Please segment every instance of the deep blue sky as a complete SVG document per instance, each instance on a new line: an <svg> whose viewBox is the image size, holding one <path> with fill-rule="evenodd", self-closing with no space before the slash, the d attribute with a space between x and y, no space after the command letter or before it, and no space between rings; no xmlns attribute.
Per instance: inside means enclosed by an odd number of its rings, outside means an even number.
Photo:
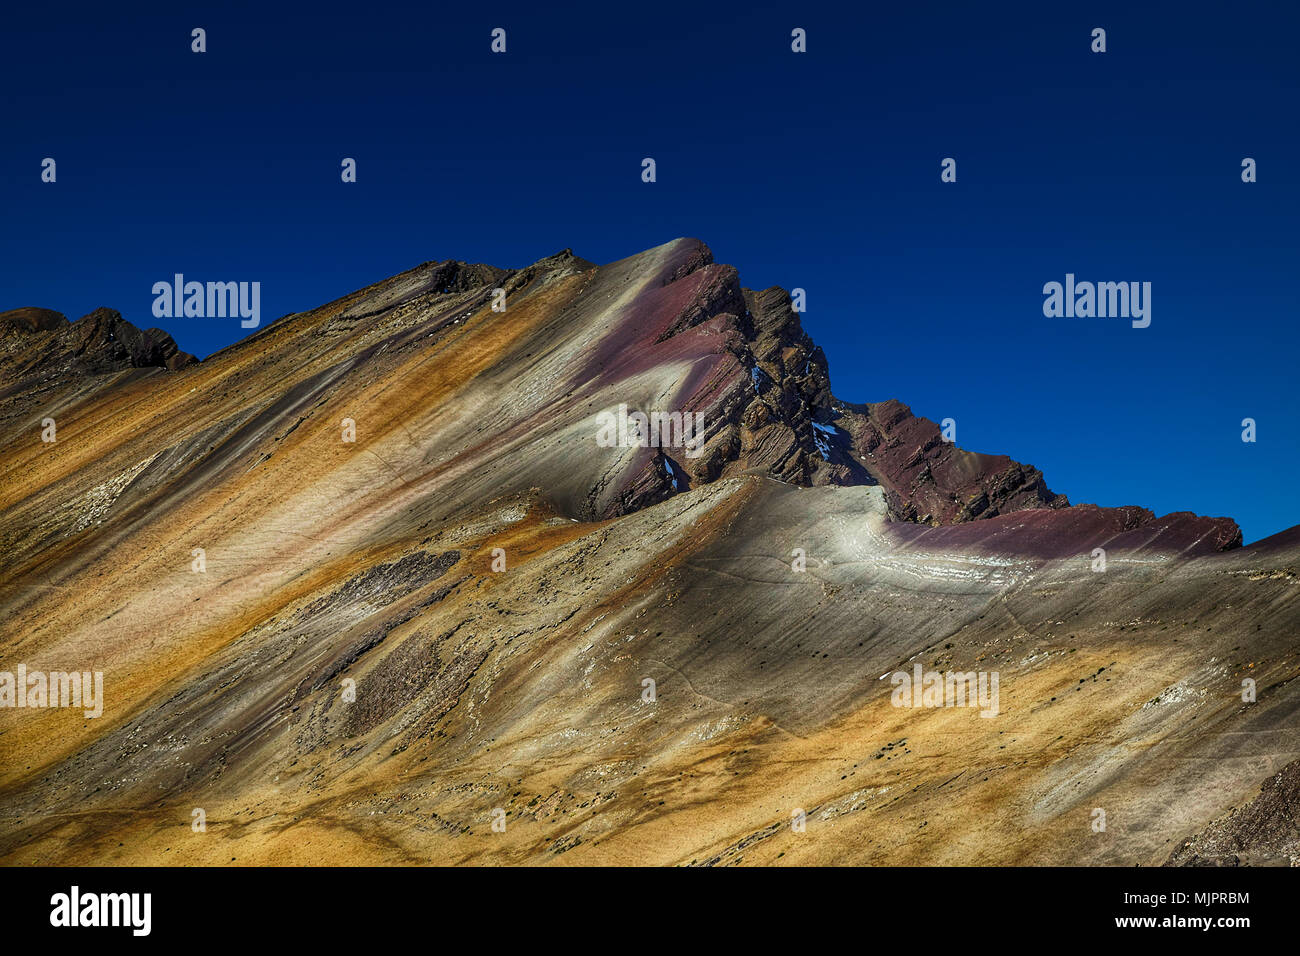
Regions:
<svg viewBox="0 0 1300 956"><path fill-rule="evenodd" d="M805 326L828 355L836 395L851 402L899 398L932 419L956 418L960 446L1033 462L1072 501L1235 516L1249 542L1300 522L1297 363L1300 261L1300 65L1296 3L1087 3L737 4L729 12L707 3L311 5L293 13L274 4L11 4L0 34L4 147L0 152L0 309L37 304L75 317L106 304L140 326L163 325L185 350L204 356L243 335L236 320L152 318L152 284L180 271L197 280L261 280L263 321L312 307L429 259L457 258L516 268L566 247L595 262L611 261L682 235L699 236L752 287L806 288ZM1153 282L1153 325L1137 331L1122 319L1045 319L1041 286L1069 271L1081 279ZM491 55L489 32L507 28L508 54ZM958 183L940 183L940 159L958 159ZM208 29L208 53L190 53L192 27ZM358 159L358 183L340 183L342 157ZM790 53L790 30L807 29L809 53ZM40 160L57 159L58 183L40 183ZM658 160L658 183L640 182L642 157ZM1106 28L1108 53L1090 53L1090 31ZM1259 182L1241 183L1240 161L1258 160ZM1242 443L1240 421L1256 418L1259 442Z"/></svg>

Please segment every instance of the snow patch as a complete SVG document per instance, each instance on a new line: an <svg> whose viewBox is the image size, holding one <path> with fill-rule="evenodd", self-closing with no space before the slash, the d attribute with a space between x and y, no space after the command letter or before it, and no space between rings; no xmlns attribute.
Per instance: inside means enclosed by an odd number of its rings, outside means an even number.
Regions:
<svg viewBox="0 0 1300 956"><path fill-rule="evenodd" d="M828 441L820 435L836 436L840 433L835 426L821 424L814 421L812 425L815 431L813 437L817 448L823 460L829 461L829 456L830 446Z"/></svg>
<svg viewBox="0 0 1300 956"><path fill-rule="evenodd" d="M665 457L664 462L668 474L671 480L672 487L674 491L679 490L679 485L676 470L673 468L671 460Z"/></svg>

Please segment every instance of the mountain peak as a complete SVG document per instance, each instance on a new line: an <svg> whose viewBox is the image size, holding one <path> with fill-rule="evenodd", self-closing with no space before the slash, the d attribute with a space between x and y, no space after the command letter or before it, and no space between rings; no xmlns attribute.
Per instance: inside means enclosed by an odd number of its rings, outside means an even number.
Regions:
<svg viewBox="0 0 1300 956"><path fill-rule="evenodd" d="M1231 520L1068 503L1031 464L960 449L901 402L847 403L832 393L829 365L782 288L749 289L698 240L680 239L600 267L564 251L522 268L433 261L279 322L173 375L167 341L100 309L77 321L30 307L0 316L0 642L16 660L104 672L104 720L67 708L26 709L0 733L0 859L84 863L109 846L133 861L177 862L177 852L278 862L306 847L329 863L364 845L367 861L546 862L567 851L579 862L914 862L917 851L1020 863L1030 854L1065 863L1163 861L1178 840L1204 830L1195 855L1214 855L1233 838L1203 829L1252 797L1259 773L1219 773L1260 739L1290 734L1300 537L1288 532L1245 549ZM890 682L918 670L999 677L1003 696L982 711L900 707ZM219 844L174 842L175 824L217 794L249 819L312 820L311 827L245 828ZM791 836L778 790L815 820L873 835L859 841ZM1124 807L1125 841L1089 840L1088 813L1095 806ZM496 806L511 809L509 832L476 836ZM1256 683L1271 703L1243 708L1242 688ZM946 828L918 845L918 821ZM690 826L707 802L710 826Z"/></svg>
<svg viewBox="0 0 1300 956"><path fill-rule="evenodd" d="M285 317L298 330L327 329L324 340L293 334L279 346L322 363L354 363L377 342L457 341L474 331L474 342L491 337L500 353L489 357L493 377L523 385L492 413L491 421L529 421L542 409L571 441L586 440L572 429L584 415L625 405L634 412L696 415L704 428L690 454L671 447L618 448L587 459L590 464L553 476L543 460L520 469L540 469L532 483L553 490L577 518L610 517L643 508L702 483L754 473L797 485L880 486L893 520L941 527L1029 510L1069 510L1069 498L1050 489L1040 470L1005 456L968 452L943 439L940 427L895 399L857 405L834 397L825 353L806 334L788 292L778 286L756 291L743 287L736 268L717 263L706 242L682 236L602 267L577 257L569 247L518 270L452 260L430 261L308 312ZM139 331L113 310L99 309L73 323L49 310L26 308L0 314L0 328L9 328L32 367L101 372L140 367L182 368L195 362L162 330ZM1189 517L1199 547L1233 548L1241 542L1240 530L1230 520ZM1155 519L1146 509L1118 509L1107 520L1118 529ZM223 351L209 361L267 348L260 335ZM564 319L561 323L518 323L514 315L535 316L539 308ZM493 312L498 290L504 292L505 313Z"/></svg>

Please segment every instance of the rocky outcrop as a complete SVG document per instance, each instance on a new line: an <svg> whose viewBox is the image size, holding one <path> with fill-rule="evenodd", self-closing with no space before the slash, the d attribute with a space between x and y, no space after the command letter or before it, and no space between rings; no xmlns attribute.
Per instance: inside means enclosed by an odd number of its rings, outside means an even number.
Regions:
<svg viewBox="0 0 1300 956"><path fill-rule="evenodd" d="M171 336L160 328L141 330L123 318L118 311L101 307L71 323L60 313L40 308L22 308L0 313L0 369L10 381L33 375L98 375L133 368L157 367L173 371L197 362L195 357L180 350Z"/></svg>
<svg viewBox="0 0 1300 956"><path fill-rule="evenodd" d="M7 328L27 332L56 331L68 323L65 315L52 310L33 307L23 307L0 313L0 333Z"/></svg>
<svg viewBox="0 0 1300 956"><path fill-rule="evenodd" d="M1069 507L1068 499L1049 490L1039 469L1015 461L1004 455L986 455L966 451L943 439L939 424L914 415L903 403L893 400L869 405L842 404L837 422L851 436L852 450L884 488L893 513L902 520L939 525L973 520L1028 509Z"/></svg>
<svg viewBox="0 0 1300 956"><path fill-rule="evenodd" d="M684 410L702 413L710 425L702 456L676 461L696 482L756 473L799 485L882 484L896 519L933 524L952 524L1026 509L1067 507L1067 498L1050 492L1038 470L1005 457L969 453L942 441L937 424L915 416L897 400L861 406L840 402L833 396L826 357L804 331L786 290L775 287L757 291L742 288L736 269L716 264L707 245L684 239L655 290L678 292L668 319L653 339L640 345L666 362L679 337L689 330L705 331L726 344L712 360L712 374L683 404ZM668 474L663 467L636 471L637 493L621 496L606 514L616 513L630 502L649 503L668 495Z"/></svg>
<svg viewBox="0 0 1300 956"><path fill-rule="evenodd" d="M898 400L856 405L834 397L826 357L803 329L786 290L774 287L759 292L743 288L735 268L715 263L707 245L694 240L678 240L645 293L629 305L640 338L624 346L637 351L639 367L692 361L696 370L676 395L675 407L703 415L708 429L698 457L667 450L650 450L601 487L601 503L592 508L598 517L613 517L658 502L694 484L754 473L802 486L880 484L892 516L902 522L942 527L1029 511L1070 509L1068 498L1049 489L1040 470L1005 456L969 452L943 439L939 424L915 415ZM1059 549L1075 548L1069 537L1072 528L1086 529L1089 540L1128 531L1158 519L1142 508L1096 509L1044 525L1060 536ZM1230 519L1174 514L1159 520L1179 527L1160 539L1191 550L1231 548L1241 543L1240 531Z"/></svg>
<svg viewBox="0 0 1300 956"><path fill-rule="evenodd" d="M1171 854L1165 865L1183 867L1262 865L1300 866L1300 759L1290 763L1263 783L1259 794L1248 803L1231 811L1226 817L1214 822Z"/></svg>

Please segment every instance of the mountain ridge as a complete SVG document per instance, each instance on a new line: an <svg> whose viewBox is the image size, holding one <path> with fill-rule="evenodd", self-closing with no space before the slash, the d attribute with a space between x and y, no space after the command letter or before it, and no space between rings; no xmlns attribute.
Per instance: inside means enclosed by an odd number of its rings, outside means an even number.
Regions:
<svg viewBox="0 0 1300 956"><path fill-rule="evenodd" d="M1070 508L1068 497L1050 491L1040 470L1007 457L966 451L943 439L939 425L915 414L898 399L856 404L840 400L831 393L829 366L823 352L804 331L786 290L776 286L759 291L744 288L734 267L718 264L704 241L682 237L655 249L672 251L671 262L658 276L662 288L694 276L706 279L670 325L657 334L655 347L684 331L709 322L740 338L732 350L738 362L750 372L756 400L745 403L733 387L722 400L705 404L705 414L713 419L700 468L676 459L650 461L602 514L607 516L664 499L672 490L673 477L686 473L692 481L712 481L725 474L764 469L778 479L807 485L870 483L882 485L896 520L945 526L1025 510ZM266 328L325 310L338 310L338 322L357 322L431 295L469 294L468 309L481 307L484 289L503 287L508 298L543 277L549 280L600 268L565 249L518 270L452 260L428 261L305 313L286 314ZM159 329L141 331L111 310L99 309L77 322L108 320L129 341L140 343L128 354L100 359L102 370L156 366L172 371L198 363ZM1234 520L1177 512L1160 517L1140 506L1098 507L1118 534L1152 522L1190 521L1189 535L1204 525L1216 551L1241 546L1242 535ZM57 327L62 314L28 307L0 314L0 327ZM263 330L209 357L239 349ZM347 306L354 302L366 302L364 314ZM681 412L698 411L689 401ZM818 437L813 424L825 426ZM791 372L802 361L802 374Z"/></svg>
<svg viewBox="0 0 1300 956"><path fill-rule="evenodd" d="M779 290L749 291L699 243L684 239L597 268L564 253L514 273L429 264L264 327L237 346L181 368L69 369L0 404L0 686L19 671L103 673L103 715L63 706L0 707L0 860L18 863L239 863L1160 864L1202 832L1208 860L1230 841L1243 860L1278 859L1292 844L1281 830L1213 829L1300 755L1298 529L1240 548L1221 519L1065 505L1027 465L955 450L897 403L851 406L833 397L826 362ZM705 415L699 448L599 444L600 416L619 406ZM890 680L915 670L1000 677L996 708L900 705ZM57 442L40 441L41 418L57 419ZM506 313L492 312L493 288L507 288ZM207 831L190 830L193 809L206 811Z"/></svg>

